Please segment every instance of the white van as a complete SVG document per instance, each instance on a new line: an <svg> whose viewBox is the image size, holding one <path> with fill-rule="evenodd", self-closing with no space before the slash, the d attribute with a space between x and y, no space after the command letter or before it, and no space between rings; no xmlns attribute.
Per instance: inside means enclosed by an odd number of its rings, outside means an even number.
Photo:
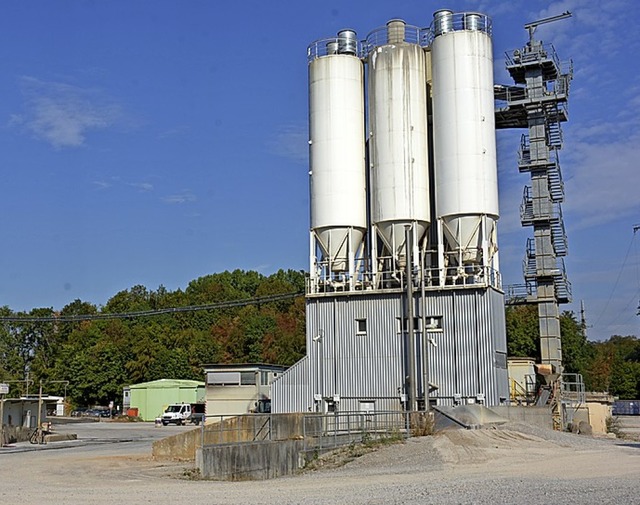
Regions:
<svg viewBox="0 0 640 505"><path fill-rule="evenodd" d="M191 404L172 404L167 407L161 418L161 421L164 426L166 426L171 423L178 425L184 425L185 423L190 421L191 411Z"/></svg>

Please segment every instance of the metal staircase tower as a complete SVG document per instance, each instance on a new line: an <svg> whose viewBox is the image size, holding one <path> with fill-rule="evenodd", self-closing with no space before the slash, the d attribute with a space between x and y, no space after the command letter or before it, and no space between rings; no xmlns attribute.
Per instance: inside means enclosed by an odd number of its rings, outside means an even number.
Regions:
<svg viewBox="0 0 640 505"><path fill-rule="evenodd" d="M500 85L495 86L496 110L496 127L501 129L514 128L526 129L528 133L522 134L518 156L519 172L529 173L531 182L524 189L520 213L522 225L532 227L534 236L528 239L523 269L525 284L507 290L507 302L536 303L538 307L542 364L551 365L555 374L562 374L562 359L559 304L568 303L571 298L571 287L567 278L563 258L568 252L568 248L561 208L564 197L564 190L558 155L563 143L561 123L568 120L566 108L573 66L561 64L552 45L536 40L533 35L537 25L565 18L569 13L525 25L531 37L525 47L506 54L506 67L515 84L506 86Z"/></svg>

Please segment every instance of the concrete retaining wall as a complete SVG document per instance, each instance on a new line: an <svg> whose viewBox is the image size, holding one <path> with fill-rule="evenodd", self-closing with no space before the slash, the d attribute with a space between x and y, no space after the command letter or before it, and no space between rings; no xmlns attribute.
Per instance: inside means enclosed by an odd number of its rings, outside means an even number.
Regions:
<svg viewBox="0 0 640 505"><path fill-rule="evenodd" d="M184 460L191 461L195 460L196 450L201 444L202 435L201 428L195 428L192 430L173 435L160 440L153 442L152 447L152 456L156 459L163 459Z"/></svg>
<svg viewBox="0 0 640 505"><path fill-rule="evenodd" d="M202 449L198 457L201 476L208 479L237 481L244 480L264 480L292 474L299 469L299 456L304 448L304 440L282 440L214 446L209 446Z"/></svg>
<svg viewBox="0 0 640 505"><path fill-rule="evenodd" d="M512 421L520 421L540 427L549 429L553 429L553 422L551 413L549 408L544 406L540 407L534 406L530 406L526 407L522 406L495 406L490 408L493 411L497 414Z"/></svg>
<svg viewBox="0 0 640 505"><path fill-rule="evenodd" d="M289 413L285 414L254 414L232 417L204 426L204 442L205 447L210 445L236 443L252 443L268 439L272 441L302 439L305 434L321 432L322 418L305 413ZM152 446L152 456L157 459L196 460L196 451L202 444L202 427L193 430L174 435L154 442Z"/></svg>

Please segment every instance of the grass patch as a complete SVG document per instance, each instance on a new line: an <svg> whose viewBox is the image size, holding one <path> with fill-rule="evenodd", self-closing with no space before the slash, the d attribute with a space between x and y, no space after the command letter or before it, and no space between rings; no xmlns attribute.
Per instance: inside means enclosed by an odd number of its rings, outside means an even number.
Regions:
<svg viewBox="0 0 640 505"><path fill-rule="evenodd" d="M195 467L191 467L193 468L185 468L182 473L182 478L188 480L201 480L202 476L201 475L200 469Z"/></svg>
<svg viewBox="0 0 640 505"><path fill-rule="evenodd" d="M320 469L332 469L341 467L369 453L377 451L381 447L404 442L404 436L399 432L373 437L370 433L363 433L361 440L352 442L349 445L332 450L323 454L319 454L318 450L315 451L312 458L305 464L304 471L312 471Z"/></svg>

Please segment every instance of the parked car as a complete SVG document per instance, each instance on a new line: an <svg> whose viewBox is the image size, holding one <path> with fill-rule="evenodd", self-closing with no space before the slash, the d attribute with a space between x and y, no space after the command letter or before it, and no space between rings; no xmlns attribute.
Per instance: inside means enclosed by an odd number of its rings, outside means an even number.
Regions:
<svg viewBox="0 0 640 505"><path fill-rule="evenodd" d="M205 409L206 407L204 403L192 403L191 406L191 415L189 416L188 421L196 425L198 425L205 422Z"/></svg>
<svg viewBox="0 0 640 505"><path fill-rule="evenodd" d="M109 408L105 407L96 407L92 409L88 409L85 413L84 416L91 417L106 418L110 418L111 416L111 412Z"/></svg>
<svg viewBox="0 0 640 505"><path fill-rule="evenodd" d="M89 409L86 407L78 407L72 411L70 415L73 417L80 417L84 416Z"/></svg>

